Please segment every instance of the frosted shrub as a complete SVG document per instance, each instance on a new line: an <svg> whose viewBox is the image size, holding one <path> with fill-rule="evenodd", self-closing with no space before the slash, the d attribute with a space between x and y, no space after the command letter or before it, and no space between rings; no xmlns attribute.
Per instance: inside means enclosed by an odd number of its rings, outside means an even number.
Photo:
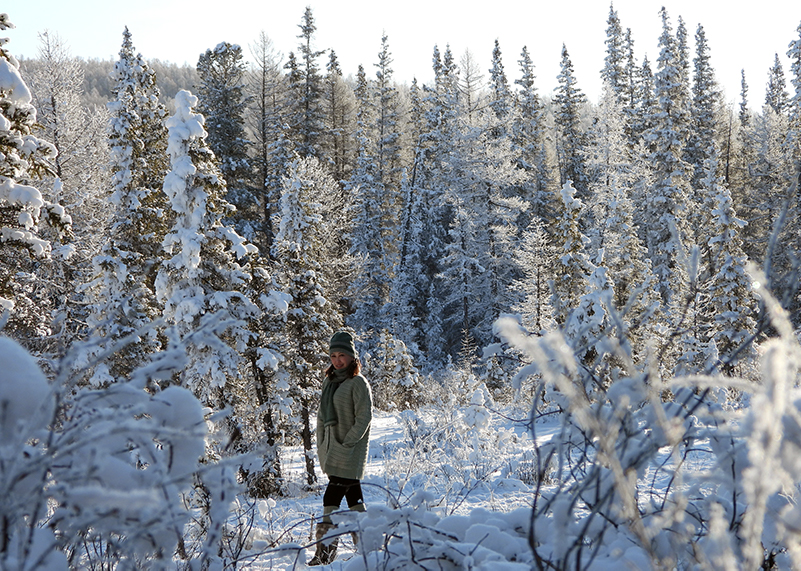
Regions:
<svg viewBox="0 0 801 571"><path fill-rule="evenodd" d="M373 337L364 341L367 346L363 359L365 375L371 384L375 407L381 410L404 410L418 407L423 401L424 397L420 374L408 349L402 341L392 336L386 329L381 329L377 339Z"/></svg>
<svg viewBox="0 0 801 571"><path fill-rule="evenodd" d="M784 312L766 291L760 290L780 337L767 343L763 352L761 385L730 378L698 375L662 380L653 366L641 370L621 360L622 370L607 387L597 381L559 332L539 337L528 336L513 319L499 320L503 338L530 358L561 412L560 433L535 448L535 459L540 475L534 500L530 540L536 569L720 569L797 568L801 563L801 512L797 507L797 491L801 482L801 390L797 389L800 348ZM749 408L731 410L717 401L722 389L733 389L751 394ZM605 339L598 339L595 347L605 347Z"/></svg>
<svg viewBox="0 0 801 571"><path fill-rule="evenodd" d="M177 349L162 354L146 367L136 370L131 381L113 384L105 389L76 388L66 372L73 368L65 362L59 366L60 375L49 384L30 355L14 341L0 337L0 428L0 569L135 568L173 568L173 555L183 543L184 527L191 518L180 497L190 489L199 469L198 460L204 453L206 426L201 405L189 391L174 385L154 394L144 391L148 378L168 378L183 362L185 351Z"/></svg>

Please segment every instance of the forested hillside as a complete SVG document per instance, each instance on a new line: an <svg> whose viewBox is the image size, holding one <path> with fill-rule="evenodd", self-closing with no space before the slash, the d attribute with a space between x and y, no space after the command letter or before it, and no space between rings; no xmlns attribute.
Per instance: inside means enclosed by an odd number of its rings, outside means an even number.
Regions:
<svg viewBox="0 0 801 571"><path fill-rule="evenodd" d="M317 46L311 8L300 19L298 42L284 58L265 33L252 47L223 42L199 55L196 69L143 60L126 28L116 62L77 60L56 34L44 34L39 57L17 62L11 43L0 44L0 296L3 334L23 346L59 395L49 410L60 421L36 430L92 430L88 401L96 397L104 419L127 405L126 426L147 436L102 444L138 452L117 455L160 485L156 471L172 478L170 494L195 489L199 520L175 545L128 546L112 556L111 538L131 536L133 527L103 527L96 539L111 560L157 559L192 544L203 557L213 561L216 519L228 485L252 499L289 495L280 450L295 445L304 448L306 492L316 486L313 423L330 336L343 327L354 332L377 409L396 412L430 406L464 407L473 416L483 402L522 406L531 421L543 414L564 417L563 445L536 451L536 488L561 482L530 518L575 518L590 530L540 553L532 534L528 539L540 568L582 568L582 542L598 552L612 523L655 564L671 566L664 530L679 525L684 508L701 523L676 537L711 543L751 567L801 546L791 525L760 546L757 520L780 490L769 482L763 490L734 455L755 444L726 424L731 445L715 462L729 462L733 505L669 502L670 484L658 501L637 496L633 484L667 448L691 447L690 442L716 440L724 411L739 411L738 422L760 425L749 407L752 401L774 403L773 428L792 416L769 392L795 388L801 252L801 35L788 39L788 80L777 55L764 93L748 88L764 78L743 78L737 107L728 106L714 75L714 51L701 26L692 31L663 7L657 59L637 58L631 31L611 6L606 26L603 94L598 101L587 100L565 47L555 92L538 91L535 58L525 47L494 42L491 69L478 69L469 52L454 55L448 46L432 46L433 83L398 83L393 76L391 38L383 37L370 67L343 78L334 46ZM177 476L154 441L168 437L146 419L166 419L158 394L209 424L202 453L206 476L190 476L184 455ZM87 516L56 542L77 566L88 558L72 541L99 524ZM26 544L0 523L0 561L10 561L9 539ZM46 454L46 440L32 432L17 442ZM68 488L81 479L62 466L51 473ZM55 486L63 496L42 498L70 509L75 496ZM783 465L785 493L797 486L796 470ZM641 443L638 426L654 431ZM759 356L774 359L760 372ZM198 443L182 439L191 456ZM172 529L190 525L176 515ZM608 523L590 526L599 513Z"/></svg>

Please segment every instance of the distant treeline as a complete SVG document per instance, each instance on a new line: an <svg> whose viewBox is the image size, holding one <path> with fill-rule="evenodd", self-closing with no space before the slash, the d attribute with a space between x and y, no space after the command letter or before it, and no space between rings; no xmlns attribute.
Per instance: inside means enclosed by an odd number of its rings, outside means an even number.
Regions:
<svg viewBox="0 0 801 571"><path fill-rule="evenodd" d="M90 108L97 106L103 106L113 98L112 93L114 82L110 75L116 62L115 60L106 60L77 58L81 63L84 75L83 90L83 97L85 105ZM198 83L198 75L195 67L187 65L179 65L154 59L147 61L156 74L161 101L170 108L176 93L182 89L193 91ZM20 58L23 73L33 71L40 63L39 59Z"/></svg>

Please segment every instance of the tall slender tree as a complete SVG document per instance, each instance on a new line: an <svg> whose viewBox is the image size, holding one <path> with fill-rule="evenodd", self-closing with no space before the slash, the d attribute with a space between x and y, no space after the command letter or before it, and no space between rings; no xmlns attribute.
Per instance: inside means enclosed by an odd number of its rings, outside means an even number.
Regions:
<svg viewBox="0 0 801 571"><path fill-rule="evenodd" d="M300 59L291 58L288 65L294 62L294 67L290 65L290 87L293 89L296 109L295 116L291 124L296 151L302 157L314 156L319 158L323 157L322 139L325 133L325 115L323 105L324 85L317 59L326 52L316 50L314 46L314 37L316 30L312 9L307 6L305 10L300 28L298 51Z"/></svg>
<svg viewBox="0 0 801 571"><path fill-rule="evenodd" d="M688 226L689 182L692 168L683 159L688 133L689 118L684 95L686 88L682 83L681 61L676 40L672 32L667 12L663 7L661 14L663 30L659 40L660 52L658 63L659 67L654 79L655 98L659 104L655 114L650 120L653 125L645 136L649 146L650 161L653 166L654 183L645 196L645 214L648 225L646 230L647 246L665 307L684 303L689 281L681 258L687 247L687 238L691 235Z"/></svg>
<svg viewBox="0 0 801 571"><path fill-rule="evenodd" d="M514 83L520 87L516 99L516 111L513 116L511 139L512 150L516 155L517 166L525 172L525 176L518 186L520 198L528 203L528 207L521 218L520 223L521 228L527 228L534 217L544 220L548 217L550 201L552 194L548 189L550 174L545 136L545 109L536 88L533 62L526 47L523 47L518 63L520 67L520 76Z"/></svg>
<svg viewBox="0 0 801 571"><path fill-rule="evenodd" d="M556 143L560 174L560 183L563 187L569 180L575 189L579 198L585 201L588 197L588 187L589 179L584 169L582 156L586 145L586 134L582 126L581 117L583 107L586 102L586 97L578 87L569 55L564 44L562 48L561 70L558 76L558 86L553 100L555 120L557 131Z"/></svg>
<svg viewBox="0 0 801 571"><path fill-rule="evenodd" d="M785 113L787 109L789 95L786 89L786 81L782 64L777 52L774 57L774 63L768 73L768 79L765 98L765 104L771 108L774 113L779 114Z"/></svg>
<svg viewBox="0 0 801 571"><path fill-rule="evenodd" d="M254 240L264 255L270 254L274 237L273 218L280 193L278 180L283 169L279 143L283 137L284 117L287 111L287 99L284 79L281 73L281 56L274 49L272 40L262 30L258 39L251 47L251 53L254 63L247 75L248 89L251 93L250 106L246 114L246 125L251 141L251 161L255 178L254 190L261 209L261 222L259 231L255 233Z"/></svg>
<svg viewBox="0 0 801 571"><path fill-rule="evenodd" d="M206 118L207 143L217 159L227 190L226 200L238 208L232 217L240 231L252 239L260 220L259 201L254 191L253 172L249 151L250 142L247 138L245 127L245 115L251 96L246 93L246 69L242 49L239 45L223 42L200 55L197 66L199 82L197 95L199 100L198 112Z"/></svg>

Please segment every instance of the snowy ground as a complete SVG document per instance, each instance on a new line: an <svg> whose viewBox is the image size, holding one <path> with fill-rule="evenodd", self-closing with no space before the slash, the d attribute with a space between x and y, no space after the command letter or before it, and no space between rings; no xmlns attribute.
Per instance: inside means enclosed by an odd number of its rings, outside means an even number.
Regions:
<svg viewBox="0 0 801 571"><path fill-rule="evenodd" d="M533 488L524 481L527 471L525 459L530 456L532 441L523 422L494 417L480 428L467 426L461 413L443 419L441 413L430 411L425 414L403 414L375 413L372 429L369 460L363 485L369 520L380 510L412 508L424 502L427 515L452 526L458 521L459 531L466 532L470 524L465 516L472 515L484 520L492 514L527 513L531 506ZM302 492L304 477L301 448L288 448L283 451L283 465L291 497L274 502L260 502L254 537L270 541L291 545L308 545L312 538L314 517L320 514L322 494L327 478L318 471L319 483L314 493ZM251 569L302 569L302 555L278 556L271 552L263 552L248 563ZM350 537L346 534L341 541L337 561L322 569L343 570L365 565L356 554ZM537 438L547 439L559 428L553 425L537 424ZM307 560L313 555L313 546L304 553ZM254 546L254 555L260 550L258 540Z"/></svg>

